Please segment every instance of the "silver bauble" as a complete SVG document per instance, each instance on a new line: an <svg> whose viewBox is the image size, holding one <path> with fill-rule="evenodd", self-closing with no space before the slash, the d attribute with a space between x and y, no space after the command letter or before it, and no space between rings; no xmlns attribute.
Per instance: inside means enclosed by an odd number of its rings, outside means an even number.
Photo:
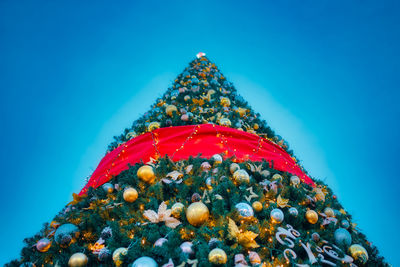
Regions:
<svg viewBox="0 0 400 267"><path fill-rule="evenodd" d="M350 234L346 229L342 228L338 228L334 233L334 235L335 243L340 246L350 246L352 242L352 238Z"/></svg>
<svg viewBox="0 0 400 267"><path fill-rule="evenodd" d="M240 216L240 217L245 218L249 218L254 216L254 212L252 207L249 204L242 202L237 204L236 203L235 207L237 210Z"/></svg>
<svg viewBox="0 0 400 267"><path fill-rule="evenodd" d="M67 223L68 224L64 224L58 227L55 233L54 238L55 241L60 244L64 236L70 236L71 238L72 239L78 237L79 233L79 231L78 227L73 224Z"/></svg>
<svg viewBox="0 0 400 267"><path fill-rule="evenodd" d="M284 215L281 209L275 208L277 209L273 209L270 214L270 217L273 223L281 223L284 219Z"/></svg>
<svg viewBox="0 0 400 267"><path fill-rule="evenodd" d="M181 249L184 254L190 255L194 253L193 248L193 244L192 242L186 241L187 242L183 242L180 246Z"/></svg>
<svg viewBox="0 0 400 267"><path fill-rule="evenodd" d="M236 163L231 163L230 165L230 169L229 167L231 174L232 174L236 171L240 169L240 166Z"/></svg>
<svg viewBox="0 0 400 267"><path fill-rule="evenodd" d="M159 238L159 239L155 241L154 245L156 248L156 246L158 247L162 247L164 243L168 241L166 238Z"/></svg>
<svg viewBox="0 0 400 267"><path fill-rule="evenodd" d="M314 232L311 236L313 240L313 241L318 242L320 239L320 235L318 233Z"/></svg>
<svg viewBox="0 0 400 267"><path fill-rule="evenodd" d="M293 176L290 178L290 182L291 184L296 186L300 184L300 178L297 176Z"/></svg>
<svg viewBox="0 0 400 267"><path fill-rule="evenodd" d="M213 159L215 164L221 164L223 160L222 156L220 154L216 154L212 156L212 160Z"/></svg>
<svg viewBox="0 0 400 267"><path fill-rule="evenodd" d="M158 266L155 260L149 257L145 256L137 259L133 262L132 267L156 267Z"/></svg>
<svg viewBox="0 0 400 267"><path fill-rule="evenodd" d="M292 208L288 208L290 209L288 210L290 215L296 217L298 216L298 210L294 207L290 207Z"/></svg>

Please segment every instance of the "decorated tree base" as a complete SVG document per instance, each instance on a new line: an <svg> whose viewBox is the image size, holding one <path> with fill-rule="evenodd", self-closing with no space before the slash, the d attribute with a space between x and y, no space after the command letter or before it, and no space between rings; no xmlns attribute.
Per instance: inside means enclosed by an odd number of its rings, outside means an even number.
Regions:
<svg viewBox="0 0 400 267"><path fill-rule="evenodd" d="M285 141L270 129L236 92L235 88L203 54L199 54L199 58L191 62L163 97L157 100L150 112L145 114L111 144L107 153L81 192L73 195L73 200L48 224L36 235L25 240L26 246L21 253L21 258L12 262L6 266L156 266L174 267L194 266L388 266L378 252L360 231L327 185L316 179L312 179L302 167Z"/></svg>

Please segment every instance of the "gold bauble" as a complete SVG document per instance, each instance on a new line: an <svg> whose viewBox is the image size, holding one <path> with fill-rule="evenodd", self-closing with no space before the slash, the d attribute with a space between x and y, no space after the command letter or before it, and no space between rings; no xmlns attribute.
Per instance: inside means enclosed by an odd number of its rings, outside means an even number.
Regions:
<svg viewBox="0 0 400 267"><path fill-rule="evenodd" d="M86 266L88 262L88 258L85 254L81 253L74 253L70 258L68 262L68 265L71 267L81 267Z"/></svg>
<svg viewBox="0 0 400 267"><path fill-rule="evenodd" d="M220 265L225 264L227 261L227 255L224 250L223 250L219 248L213 248L215 249L211 250L208 256L208 258L209 262L213 264Z"/></svg>
<svg viewBox="0 0 400 267"><path fill-rule="evenodd" d="M248 173L244 170L238 170L234 172L233 177L236 182L241 183L248 183L250 182L250 178Z"/></svg>
<svg viewBox="0 0 400 267"><path fill-rule="evenodd" d="M135 201L138 197L138 193L137 190L131 187L129 187L124 190L123 197L126 202L130 202L131 203Z"/></svg>
<svg viewBox="0 0 400 267"><path fill-rule="evenodd" d="M356 260L364 264L368 261L368 253L365 248L358 244L354 244L350 246L349 251L352 257Z"/></svg>
<svg viewBox="0 0 400 267"><path fill-rule="evenodd" d="M116 266L119 266L123 264L122 259L121 259L123 255L126 255L128 251L127 248L121 247L117 249L113 252L112 258Z"/></svg>
<svg viewBox="0 0 400 267"><path fill-rule="evenodd" d="M230 99L226 97L222 97L220 101L221 105L225 107L229 107L231 104L231 103Z"/></svg>
<svg viewBox="0 0 400 267"><path fill-rule="evenodd" d="M231 121L227 118L222 118L219 120L219 124L222 126L226 126L227 127L231 126Z"/></svg>
<svg viewBox="0 0 400 267"><path fill-rule="evenodd" d="M195 202L191 204L190 204L186 211L186 216L189 223L194 226L199 226L201 225L208 220L209 215L209 211L207 206L201 202Z"/></svg>
<svg viewBox="0 0 400 267"><path fill-rule="evenodd" d="M260 212L262 210L263 206L261 202L257 201L253 202L252 205L253 209L257 212Z"/></svg>
<svg viewBox="0 0 400 267"><path fill-rule="evenodd" d="M254 131L255 130L258 130L259 128L259 126L256 122L253 126Z"/></svg>
<svg viewBox="0 0 400 267"><path fill-rule="evenodd" d="M172 116L173 114L173 112L177 112L177 107L174 105L168 105L166 108L166 113L168 116Z"/></svg>
<svg viewBox="0 0 400 267"><path fill-rule="evenodd" d="M173 216L178 217L180 217L181 212L184 210L184 205L182 203L178 202L176 202L171 208L171 212Z"/></svg>
<svg viewBox="0 0 400 267"><path fill-rule="evenodd" d="M283 179L283 177L279 174L275 174L272 176L272 180L275 181L281 182Z"/></svg>
<svg viewBox="0 0 400 267"><path fill-rule="evenodd" d="M330 217L334 217L335 214L332 208L327 207L327 208L324 209L324 212L326 216Z"/></svg>
<svg viewBox="0 0 400 267"><path fill-rule="evenodd" d="M152 167L148 165L143 165L145 166L140 167L137 172L137 176L143 181L147 183L151 183L154 181L155 177L154 170L153 172L153 167Z"/></svg>
<svg viewBox="0 0 400 267"><path fill-rule="evenodd" d="M247 109L239 107L237 110L238 114L239 112L240 117L242 117L246 114L247 110Z"/></svg>
<svg viewBox="0 0 400 267"><path fill-rule="evenodd" d="M236 163L232 163L231 165L230 163L230 168L229 168L232 175L235 171L236 171L240 169L240 166Z"/></svg>
<svg viewBox="0 0 400 267"><path fill-rule="evenodd" d="M152 131L156 129L160 128L160 123L158 122L151 122L148 126L148 131Z"/></svg>
<svg viewBox="0 0 400 267"><path fill-rule="evenodd" d="M308 222L312 224L313 224L317 223L318 219L318 214L313 210L309 210L307 211L305 216Z"/></svg>

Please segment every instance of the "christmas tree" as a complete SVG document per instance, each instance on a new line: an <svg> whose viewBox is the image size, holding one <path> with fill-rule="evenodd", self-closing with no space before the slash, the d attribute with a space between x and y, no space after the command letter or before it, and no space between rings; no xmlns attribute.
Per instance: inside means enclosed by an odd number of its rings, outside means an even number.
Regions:
<svg viewBox="0 0 400 267"><path fill-rule="evenodd" d="M351 217L340 204L330 188L318 179L311 178L298 162L287 142L274 132L252 109L220 71L202 52L177 78L167 92L152 105L151 110L139 118L109 146L106 154L80 193L73 195L73 199L50 223L46 223L38 234L24 240L26 245L22 250L20 259L10 262L8 266L214 266L388 266L375 248L357 228Z"/></svg>

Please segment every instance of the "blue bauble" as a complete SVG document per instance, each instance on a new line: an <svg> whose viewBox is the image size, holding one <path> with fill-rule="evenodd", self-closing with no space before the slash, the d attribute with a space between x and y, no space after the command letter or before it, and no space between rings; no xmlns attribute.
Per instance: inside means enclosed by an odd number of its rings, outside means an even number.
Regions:
<svg viewBox="0 0 400 267"><path fill-rule="evenodd" d="M107 193L112 193L114 189L114 186L110 183L106 183L102 185L102 187L105 192L105 193L109 194Z"/></svg>
<svg viewBox="0 0 400 267"><path fill-rule="evenodd" d="M199 83L199 79L198 78L194 78L191 80L192 84L198 84Z"/></svg>
<svg viewBox="0 0 400 267"><path fill-rule="evenodd" d="M344 220L342 221L341 222L341 226L346 229L347 229L351 226L350 225L349 221L345 220Z"/></svg>
<svg viewBox="0 0 400 267"><path fill-rule="evenodd" d="M155 260L149 257L145 256L137 259L133 262L132 267L156 267L158 266Z"/></svg>
<svg viewBox="0 0 400 267"><path fill-rule="evenodd" d="M335 232L334 235L335 243L340 246L350 246L352 242L352 239L350 234L346 229L342 228L338 228Z"/></svg>
<svg viewBox="0 0 400 267"><path fill-rule="evenodd" d="M78 236L79 235L79 231L78 227L73 224L66 223L68 224L64 224L58 227L55 233L54 238L57 243L60 243L63 238L63 237L68 235L72 237L70 238L74 238Z"/></svg>

